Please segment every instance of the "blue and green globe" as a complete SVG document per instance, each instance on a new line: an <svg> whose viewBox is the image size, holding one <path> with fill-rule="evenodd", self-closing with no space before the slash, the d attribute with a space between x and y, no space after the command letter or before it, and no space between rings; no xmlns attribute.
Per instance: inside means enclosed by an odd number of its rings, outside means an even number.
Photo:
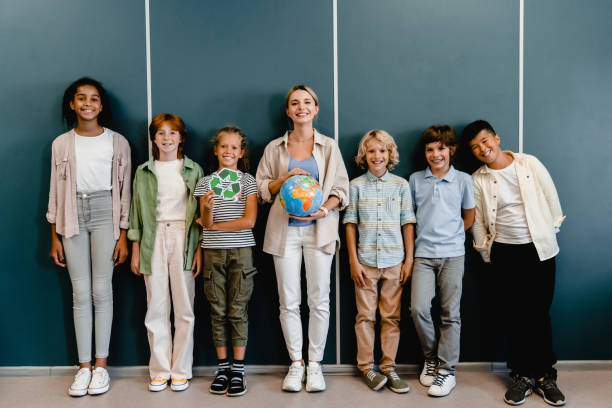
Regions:
<svg viewBox="0 0 612 408"><path fill-rule="evenodd" d="M322 203L323 197L322 190L317 180L310 176L302 175L296 175L291 177L282 184L280 191L280 201L285 210L291 215L301 217L307 217L318 210Z"/></svg>

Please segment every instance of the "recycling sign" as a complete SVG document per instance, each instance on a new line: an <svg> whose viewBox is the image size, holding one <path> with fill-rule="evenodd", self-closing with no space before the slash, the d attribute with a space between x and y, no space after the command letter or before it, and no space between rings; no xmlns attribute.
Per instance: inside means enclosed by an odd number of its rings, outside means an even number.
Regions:
<svg viewBox="0 0 612 408"><path fill-rule="evenodd" d="M241 177L237 171L225 168L213 174L210 181L210 190L214 191L215 196L223 199L236 201L240 199L241 193L241 185L240 181Z"/></svg>

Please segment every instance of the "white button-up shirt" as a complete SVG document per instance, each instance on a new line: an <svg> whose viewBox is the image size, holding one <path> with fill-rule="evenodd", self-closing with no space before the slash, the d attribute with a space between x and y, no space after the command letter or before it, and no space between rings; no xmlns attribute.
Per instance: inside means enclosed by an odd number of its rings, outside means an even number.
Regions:
<svg viewBox="0 0 612 408"><path fill-rule="evenodd" d="M559 251L556 235L564 219L556 189L550 175L544 166L536 157L526 154L507 152L513 156L522 200L524 204L527 224L532 240L541 261L551 258L557 255ZM475 221L472 229L474 248L479 251L485 262L490 262L491 247L496 235L495 227L497 211L498 185L495 176L485 164L472 174L476 204L475 209Z"/></svg>

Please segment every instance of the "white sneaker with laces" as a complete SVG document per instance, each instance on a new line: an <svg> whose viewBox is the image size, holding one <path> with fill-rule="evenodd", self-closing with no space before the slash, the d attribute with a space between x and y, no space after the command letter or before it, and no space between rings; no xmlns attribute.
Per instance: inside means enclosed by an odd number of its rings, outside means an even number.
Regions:
<svg viewBox="0 0 612 408"><path fill-rule="evenodd" d="M428 391L428 395L436 397L440 397L447 396L455 388L456 384L456 380L455 375L444 369L439 369L437 374L433 382Z"/></svg>
<svg viewBox="0 0 612 408"><path fill-rule="evenodd" d="M86 395L88 390L89 385L91 380L91 372L90 368L80 368L74 378L73 382L69 388L68 395L77 397Z"/></svg>
<svg viewBox="0 0 612 408"><path fill-rule="evenodd" d="M428 360L426 359L421 373L419 379L420 383L426 387L430 387L432 384L436 376L436 372L437 364L435 360Z"/></svg>
<svg viewBox="0 0 612 408"><path fill-rule="evenodd" d="M288 372L283 381L282 388L284 391L295 392L299 392L302 388L302 384L304 380L305 367L301 361L294 361L290 366Z"/></svg>
<svg viewBox="0 0 612 408"><path fill-rule="evenodd" d="M306 392L316 392L325 391L326 387L320 363L316 362L309 362L307 369L306 382Z"/></svg>
<svg viewBox="0 0 612 408"><path fill-rule="evenodd" d="M91 396L92 395L102 394L108 391L110 384L110 378L107 370L103 367L97 367L92 373L91 383L89 383L88 392Z"/></svg>

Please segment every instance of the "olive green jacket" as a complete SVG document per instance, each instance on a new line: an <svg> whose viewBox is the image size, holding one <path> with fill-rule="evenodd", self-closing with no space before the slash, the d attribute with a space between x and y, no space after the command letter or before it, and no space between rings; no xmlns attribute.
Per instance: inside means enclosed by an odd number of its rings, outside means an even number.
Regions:
<svg viewBox="0 0 612 408"><path fill-rule="evenodd" d="M140 165L137 169L134 178L129 220L128 240L140 242L140 273L145 274L151 274L151 260L155 237L157 223L156 218L158 180L155 171L155 162L152 157L150 160ZM196 222L198 215L198 202L193 196L194 189L199 179L203 177L203 170L199 165L187 157L183 156L182 176L188 190L188 197L185 226L186 230L185 245L184 270L191 270L194 256L201 239L201 228Z"/></svg>

